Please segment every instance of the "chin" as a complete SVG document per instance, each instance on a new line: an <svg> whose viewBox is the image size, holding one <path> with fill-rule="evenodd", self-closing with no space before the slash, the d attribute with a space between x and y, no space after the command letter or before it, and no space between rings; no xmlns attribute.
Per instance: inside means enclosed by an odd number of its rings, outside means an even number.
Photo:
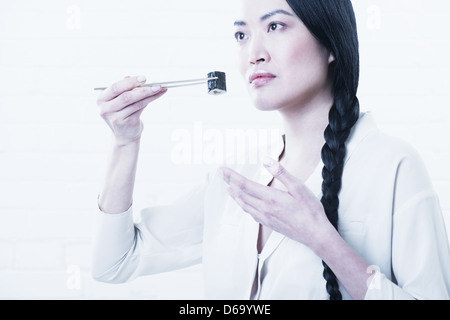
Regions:
<svg viewBox="0 0 450 320"><path fill-rule="evenodd" d="M253 104L256 109L260 111L274 111L278 110L278 105L269 102L269 101L262 99L253 99Z"/></svg>
<svg viewBox="0 0 450 320"><path fill-rule="evenodd" d="M260 111L267 112L272 111L276 111L280 108L265 104L264 105L260 104L258 104L254 103L255 108Z"/></svg>
<svg viewBox="0 0 450 320"><path fill-rule="evenodd" d="M250 90L250 97L253 104L256 109L262 111L273 111L278 110L280 105L280 101L275 101L274 96L273 94L265 94L260 90L256 92L252 90Z"/></svg>
<svg viewBox="0 0 450 320"><path fill-rule="evenodd" d="M264 111L278 111L284 107L285 106L286 106L287 101L284 100L286 99L278 99L274 98L274 95L269 95L267 96L259 94L252 94L251 97L254 106L257 110Z"/></svg>

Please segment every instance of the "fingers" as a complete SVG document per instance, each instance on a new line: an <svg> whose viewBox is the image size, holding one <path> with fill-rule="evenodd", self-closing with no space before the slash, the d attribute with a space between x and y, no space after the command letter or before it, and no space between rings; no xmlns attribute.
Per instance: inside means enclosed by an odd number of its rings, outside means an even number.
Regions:
<svg viewBox="0 0 450 320"><path fill-rule="evenodd" d="M97 103L112 112L121 110L126 107L151 96L155 95L164 90L161 86L141 87L146 82L146 78L142 76L138 76L136 77L127 77L115 83L106 89L98 98Z"/></svg>
<svg viewBox="0 0 450 320"><path fill-rule="evenodd" d="M301 193L304 187L304 183L300 180L291 174L278 162L270 158L266 158L264 161L264 165L267 170L272 174L272 176L278 180L286 187L290 194L294 195Z"/></svg>
<svg viewBox="0 0 450 320"><path fill-rule="evenodd" d="M103 108L106 112L116 112L135 104L141 101L151 97L156 97L150 101L152 101L159 97L158 94L162 91L166 92L168 89L163 89L159 86L160 87L139 87L123 93L114 99L110 101L104 103Z"/></svg>
<svg viewBox="0 0 450 320"><path fill-rule="evenodd" d="M240 193L236 190L231 187L228 190L229 194L234 200L244 211L244 212L248 213L254 217L255 218L261 216L261 212L260 209L263 204L261 200L244 193Z"/></svg>
<svg viewBox="0 0 450 320"><path fill-rule="evenodd" d="M266 199L269 195L269 187L259 184L248 179L231 169L227 168L221 168L220 173L226 183L235 189L241 191L239 192L244 192L256 198L261 200Z"/></svg>
<svg viewBox="0 0 450 320"><path fill-rule="evenodd" d="M256 218L257 217L266 214L268 210L273 210L277 203L282 199L288 199L285 197L291 197L287 192L276 189L251 181L233 170L226 168L221 168L220 173L225 181L229 186L228 191L231 197L248 213L249 213Z"/></svg>
<svg viewBox="0 0 450 320"><path fill-rule="evenodd" d="M320 200L306 187L302 181L296 178L277 162L270 159L265 164L266 168L271 172L273 176L285 185L288 191L283 191L276 188L258 184L249 180L243 176L232 170L227 168L221 168L219 172L222 175L223 179L229 186L227 190L229 194L240 208L251 216L257 222L302 243L306 244L310 242L311 236L323 222L329 223Z"/></svg>
<svg viewBox="0 0 450 320"><path fill-rule="evenodd" d="M167 92L167 89L163 89L163 90L154 95L151 96L138 101L132 104L125 107L121 110L119 112L119 118L124 119L125 119L147 107L150 103L159 98Z"/></svg>
<svg viewBox="0 0 450 320"><path fill-rule="evenodd" d="M131 90L145 83L147 79L143 76L137 76L133 77L127 77L113 84L105 90L100 95L98 100L105 102L109 101L117 97L123 93Z"/></svg>
<svg viewBox="0 0 450 320"><path fill-rule="evenodd" d="M253 182L230 169L222 168L220 173L221 173L225 182L230 186L227 190L229 194L242 209L245 212L251 215L255 221L262 224L273 228L279 214L283 214L288 212L287 208L291 202L292 197L289 193Z"/></svg>
<svg viewBox="0 0 450 320"><path fill-rule="evenodd" d="M124 134L123 129L126 127L127 131L134 127L139 127L141 122L140 117L145 107L154 100L158 98L164 94L168 90L165 90L154 96L144 99L133 104L129 106L118 112L112 113L106 116L108 119L108 123L115 133L120 136Z"/></svg>

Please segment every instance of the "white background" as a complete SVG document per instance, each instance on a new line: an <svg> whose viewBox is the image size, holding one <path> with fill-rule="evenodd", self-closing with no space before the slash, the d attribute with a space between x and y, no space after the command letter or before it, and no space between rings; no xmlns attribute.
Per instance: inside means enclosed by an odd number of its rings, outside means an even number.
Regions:
<svg viewBox="0 0 450 320"><path fill-rule="evenodd" d="M174 89L144 112L145 129L135 198L136 206L145 206L167 201L184 191L216 163L208 163L208 134L224 139L234 130L246 129L266 135L279 125L277 115L261 113L252 108L235 67L235 47L232 28L235 1L199 0L94 0L20 0L12 1L0 0L0 299L202 299L201 267L142 278L125 285L108 285L93 281L90 276L92 226L98 192L102 181L111 140L109 130L98 115L94 87L106 86L128 75L145 75L150 80L161 81L204 77L210 71L219 70L227 72L229 93L222 96L209 96L203 86ZM372 111L381 129L406 140L414 146L423 157L440 198L446 221L450 225L450 110L449 100L450 2L445 0L357 0L354 4L358 22L361 51L361 75L359 95L363 111ZM176 133L184 132L192 152L181 164L173 152L177 145Z"/></svg>

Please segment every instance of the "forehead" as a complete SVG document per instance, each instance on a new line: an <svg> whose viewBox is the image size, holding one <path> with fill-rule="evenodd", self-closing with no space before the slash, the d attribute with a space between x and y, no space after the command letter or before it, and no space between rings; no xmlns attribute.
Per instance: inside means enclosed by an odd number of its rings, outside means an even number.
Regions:
<svg viewBox="0 0 450 320"><path fill-rule="evenodd" d="M288 12L294 15L293 11L286 1L287 0L236 0L236 18L243 21L260 19L261 17L270 12L273 12L277 10L283 10Z"/></svg>

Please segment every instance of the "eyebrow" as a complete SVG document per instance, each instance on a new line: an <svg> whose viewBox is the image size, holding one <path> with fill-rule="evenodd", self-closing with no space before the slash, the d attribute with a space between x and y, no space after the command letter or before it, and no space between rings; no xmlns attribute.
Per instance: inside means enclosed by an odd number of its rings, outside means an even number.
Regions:
<svg viewBox="0 0 450 320"><path fill-rule="evenodd" d="M262 22L270 18L270 17L274 16L278 14L283 14L289 16L293 16L293 14L281 9L277 10L275 10L264 15L260 18L261 23ZM246 22L242 21L235 21L234 24L234 26L246 26L247 24Z"/></svg>

